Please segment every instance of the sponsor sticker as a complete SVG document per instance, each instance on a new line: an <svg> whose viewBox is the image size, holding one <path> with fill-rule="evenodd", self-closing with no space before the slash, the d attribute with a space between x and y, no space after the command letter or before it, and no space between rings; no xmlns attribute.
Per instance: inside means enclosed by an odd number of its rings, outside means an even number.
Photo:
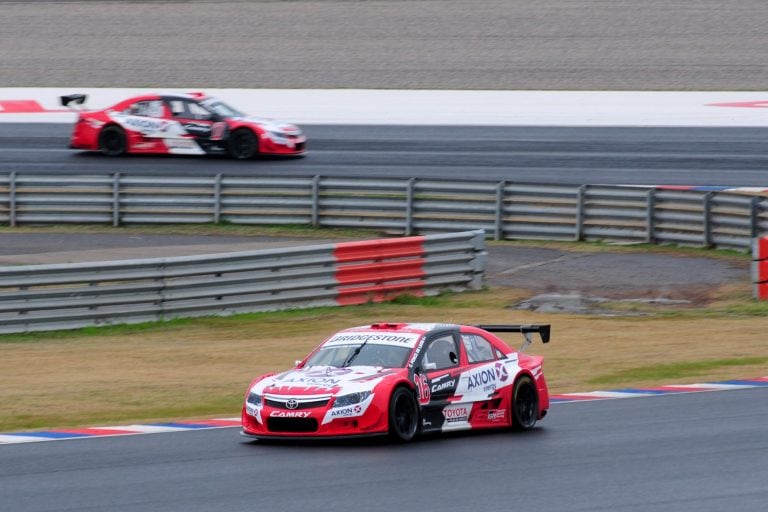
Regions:
<svg viewBox="0 0 768 512"><path fill-rule="evenodd" d="M464 423L468 422L472 406L469 404L462 404L460 405L450 405L445 407L442 412L445 419L445 424L451 424Z"/></svg>

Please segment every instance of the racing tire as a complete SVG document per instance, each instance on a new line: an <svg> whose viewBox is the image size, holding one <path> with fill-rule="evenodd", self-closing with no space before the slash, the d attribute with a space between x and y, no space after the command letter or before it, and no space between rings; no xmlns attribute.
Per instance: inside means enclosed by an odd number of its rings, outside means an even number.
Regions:
<svg viewBox="0 0 768 512"><path fill-rule="evenodd" d="M241 128L232 132L229 138L228 145L228 153L233 159L244 160L253 158L259 153L259 143L258 138L252 130L245 128Z"/></svg>
<svg viewBox="0 0 768 512"><path fill-rule="evenodd" d="M418 432L419 422L419 408L413 393L404 387L397 387L390 398L389 411L389 435L395 441L404 443L413 440L416 436Z"/></svg>
<svg viewBox="0 0 768 512"><path fill-rule="evenodd" d="M99 151L104 155L113 157L125 155L127 149L126 136L124 130L118 126L111 125L102 129L99 135L98 142Z"/></svg>
<svg viewBox="0 0 768 512"><path fill-rule="evenodd" d="M537 421L539 413L539 401L537 388L532 378L528 376L523 376L516 381L513 389L512 398L512 429L516 431L524 431L533 429Z"/></svg>

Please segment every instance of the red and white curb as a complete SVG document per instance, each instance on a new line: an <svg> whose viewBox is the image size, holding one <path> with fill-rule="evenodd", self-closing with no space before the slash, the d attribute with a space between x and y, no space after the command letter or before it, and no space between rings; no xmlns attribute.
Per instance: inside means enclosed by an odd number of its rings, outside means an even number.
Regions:
<svg viewBox="0 0 768 512"><path fill-rule="evenodd" d="M30 432L16 432L0 434L0 444L13 444L70 439L76 439L189 431L241 427L240 417L198 420L187 420L175 422L85 428L77 429L58 429ZM641 397L702 392L724 391L768 387L768 376L761 378L697 384L672 385L579 393L556 394L550 397L552 404L568 403Z"/></svg>
<svg viewBox="0 0 768 512"><path fill-rule="evenodd" d="M10 433L0 434L0 444L13 444L46 441L130 435L162 433L239 427L242 421L238 418L209 419L201 420L187 420L175 422L98 427L75 429L56 429L44 431Z"/></svg>

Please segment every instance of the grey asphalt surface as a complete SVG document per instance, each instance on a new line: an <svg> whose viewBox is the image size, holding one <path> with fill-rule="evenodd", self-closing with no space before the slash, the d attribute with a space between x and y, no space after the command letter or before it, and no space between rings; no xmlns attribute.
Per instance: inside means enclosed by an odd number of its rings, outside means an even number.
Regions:
<svg viewBox="0 0 768 512"><path fill-rule="evenodd" d="M149 175L156 174L209 176L214 174L243 175L410 177L457 179L488 179L535 183L600 184L668 184L689 185L768 186L768 128L622 128L379 126L305 126L309 140L309 154L304 158L241 162L222 158L152 157L137 156L114 159L97 154L67 149L71 126L63 124L0 124L0 172L63 174L79 173L108 174L116 172Z"/></svg>
<svg viewBox="0 0 768 512"><path fill-rule="evenodd" d="M55 86L309 88L542 89L567 90L759 90L768 88L768 70L763 61L768 41L768 5L762 0L402 0L357 1L353 0L231 1L0 1L0 74L3 86Z"/></svg>
<svg viewBox="0 0 768 512"><path fill-rule="evenodd" d="M768 501L768 436L768 388L556 405L534 431L522 434L505 432L464 434L424 439L409 445L391 445L380 442L356 442L268 444L240 440L236 429L79 440L0 446L0 494L3 510L33 512L244 511L406 511L531 510L565 512L720 512L724 510L763 512Z"/></svg>

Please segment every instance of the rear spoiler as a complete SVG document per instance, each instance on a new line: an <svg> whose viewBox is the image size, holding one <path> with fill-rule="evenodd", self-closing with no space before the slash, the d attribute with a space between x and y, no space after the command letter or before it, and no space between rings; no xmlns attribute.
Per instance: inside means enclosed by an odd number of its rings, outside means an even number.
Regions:
<svg viewBox="0 0 768 512"><path fill-rule="evenodd" d="M70 106L70 103L77 105L83 105L87 99L87 95L83 94L74 94L70 95L60 96L60 101L62 106L66 107Z"/></svg>
<svg viewBox="0 0 768 512"><path fill-rule="evenodd" d="M475 327L491 332L518 332L523 334L525 341L519 350L521 352L525 350L532 342L531 334L535 333L539 334L543 343L549 343L550 340L551 324L541 324L539 325L475 325Z"/></svg>

